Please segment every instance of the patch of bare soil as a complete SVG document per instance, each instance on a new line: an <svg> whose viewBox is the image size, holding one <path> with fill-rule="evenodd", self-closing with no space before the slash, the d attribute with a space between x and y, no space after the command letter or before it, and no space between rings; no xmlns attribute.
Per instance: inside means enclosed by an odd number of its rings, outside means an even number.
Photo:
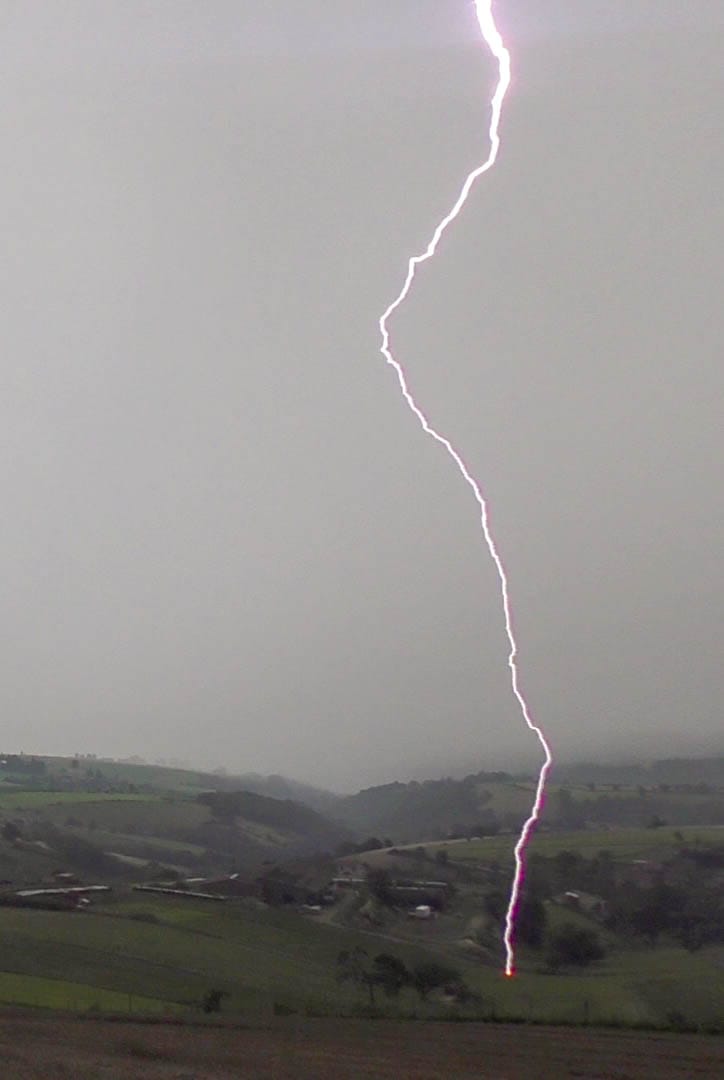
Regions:
<svg viewBox="0 0 724 1080"><path fill-rule="evenodd" d="M230 1080L286 1080L367 1078L377 1080L559 1080L574 1077L590 1080L700 1080L724 1076L724 1038L687 1035L639 1033L484 1024L461 1024L284 1018L264 1028L115 1022L104 1020L0 1014L0 1074L10 1080Z"/></svg>

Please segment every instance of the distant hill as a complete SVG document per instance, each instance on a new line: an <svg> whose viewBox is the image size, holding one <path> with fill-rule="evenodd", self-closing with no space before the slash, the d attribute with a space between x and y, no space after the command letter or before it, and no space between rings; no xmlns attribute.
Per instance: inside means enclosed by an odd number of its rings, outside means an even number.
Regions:
<svg viewBox="0 0 724 1080"><path fill-rule="evenodd" d="M333 813L341 797L324 790L278 775L265 776L252 773L231 777L223 776L224 785L232 783L238 788L276 799L291 800L305 805L323 814ZM214 773L214 778L218 780L218 776Z"/></svg>
<svg viewBox="0 0 724 1080"><path fill-rule="evenodd" d="M585 762L556 765L553 774L557 782L620 784L635 785L641 784L648 785L666 783L672 785L699 785L704 784L724 789L724 756L710 756L697 758L667 758L648 762L612 763Z"/></svg>
<svg viewBox="0 0 724 1080"><path fill-rule="evenodd" d="M542 822L549 827L581 828L590 825L646 826L659 824L682 825L724 825L724 758L704 759L666 759L644 764L614 766L589 764L556 767L550 778ZM529 812L535 793L535 778L516 777L500 772L482 772L462 778L388 784L370 788L342 799L332 806L332 816L368 837L400 843L439 839L459 835L489 835L501 830L517 830Z"/></svg>
<svg viewBox="0 0 724 1080"><path fill-rule="evenodd" d="M302 856L335 852L341 847L373 841L403 844L518 830L533 803L536 779L485 770L462 778L390 783L367 788L353 795L339 796L281 776L249 773L238 776L148 764L135 760L118 762L90 757L63 758L0 754L0 879L40 881L47 869L112 871L106 856L119 860L124 873L143 877L144 868L160 864L180 872L249 871ZM578 764L557 767L551 776L542 824L550 828L724 824L724 758L670 759L635 765ZM17 839L12 836L13 823L21 830Z"/></svg>
<svg viewBox="0 0 724 1080"><path fill-rule="evenodd" d="M197 796L197 801L210 809L213 821L230 827L252 824L265 826L286 838L286 847L297 853L332 850L345 840L350 840L352 833L350 829L331 821L309 807L288 799L275 799L246 790L209 792Z"/></svg>
<svg viewBox="0 0 724 1080"><path fill-rule="evenodd" d="M339 801L334 808L334 814L341 821L361 832L392 838L394 843L446 837L458 831L466 833L473 829L481 834L495 832L503 825L517 824L530 800L530 785L527 781L517 782L507 774L481 772L460 780L446 779L404 783L398 782L366 789Z"/></svg>
<svg viewBox="0 0 724 1080"><path fill-rule="evenodd" d="M47 758L0 754L0 882L9 885L46 884L55 871L65 871L87 880L111 878L146 879L163 871L171 875L225 872L257 873L263 865L331 851L355 837L353 829L330 819L299 801L241 789L239 779L135 762L113 762L92 758ZM276 777L258 786L281 791L305 789Z"/></svg>
<svg viewBox="0 0 724 1080"><path fill-rule="evenodd" d="M76 786L81 777L88 788L96 780L95 790L107 790L126 785L141 792L180 791L195 793L210 790L244 790L279 799L292 799L322 812L334 805L339 797L327 791L278 775L265 776L254 772L236 774L223 770L207 771L175 766L148 763L139 758L120 760L100 758L94 755L70 757L35 756L6 754L0 756L0 781L12 776L24 782L32 775L52 776L56 780L71 782Z"/></svg>

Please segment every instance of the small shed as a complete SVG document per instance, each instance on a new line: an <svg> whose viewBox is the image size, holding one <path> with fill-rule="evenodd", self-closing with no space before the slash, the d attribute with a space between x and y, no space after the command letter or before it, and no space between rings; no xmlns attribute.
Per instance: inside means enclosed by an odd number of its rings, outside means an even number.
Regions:
<svg viewBox="0 0 724 1080"><path fill-rule="evenodd" d="M433 910L430 905L420 904L415 907L414 909L409 912L409 916L412 918L427 920L433 917Z"/></svg>

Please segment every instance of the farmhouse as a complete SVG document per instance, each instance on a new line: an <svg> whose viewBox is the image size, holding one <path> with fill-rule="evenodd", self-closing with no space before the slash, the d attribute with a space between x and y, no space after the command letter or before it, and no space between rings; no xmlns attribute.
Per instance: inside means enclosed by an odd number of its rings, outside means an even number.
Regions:
<svg viewBox="0 0 724 1080"><path fill-rule="evenodd" d="M331 886L333 890L342 890L362 888L366 883L366 879L362 877L343 876L333 878L331 882Z"/></svg>
<svg viewBox="0 0 724 1080"><path fill-rule="evenodd" d="M14 895L21 898L32 898L44 896L84 896L90 894L107 893L111 891L111 886L97 884L95 885L87 885L52 888L24 889L17 891Z"/></svg>
<svg viewBox="0 0 724 1080"><path fill-rule="evenodd" d="M578 891L566 891L553 899L558 904L576 910L593 918L602 920L608 916L608 905L603 898L586 892Z"/></svg>
<svg viewBox="0 0 724 1080"><path fill-rule="evenodd" d="M1 901L4 905L22 907L34 907L58 910L74 910L90 905L92 895L111 893L111 887L107 885L89 885L61 888L28 888L2 894Z"/></svg>
<svg viewBox="0 0 724 1080"><path fill-rule="evenodd" d="M261 893L261 887L259 883L242 879L238 873L211 878L197 877L184 879L184 885L195 890L221 897L258 897Z"/></svg>
<svg viewBox="0 0 724 1080"><path fill-rule="evenodd" d="M169 887L157 885L152 885L134 884L132 890L143 892L173 896L178 898L191 899L201 899L222 902L228 898L216 894Z"/></svg>
<svg viewBox="0 0 724 1080"><path fill-rule="evenodd" d="M412 910L408 912L408 916L416 919L427 920L432 918L434 913L432 908L428 905L421 904L423 905L418 905Z"/></svg>

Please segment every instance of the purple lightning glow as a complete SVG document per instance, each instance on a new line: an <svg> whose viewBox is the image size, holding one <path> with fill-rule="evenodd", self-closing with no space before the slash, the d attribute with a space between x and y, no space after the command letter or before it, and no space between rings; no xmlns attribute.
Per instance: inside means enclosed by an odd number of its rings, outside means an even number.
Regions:
<svg viewBox="0 0 724 1080"><path fill-rule="evenodd" d="M508 660L512 690L527 726L537 737L544 752L544 760L539 773L533 805L514 848L515 869L505 921L504 942L506 953L505 975L515 975L515 927L525 871L525 854L527 845L544 803L546 781L552 762L551 750L542 729L533 721L527 702L520 688L517 661L517 643L514 635L507 575L490 529L488 507L479 485L450 441L432 427L410 392L404 370L391 351L389 320L409 295L419 266L434 256L444 233L461 212L476 181L496 163L500 147L500 123L503 103L511 81L511 58L495 22L492 10L493 0L475 0L475 8L483 39L498 63L499 76L491 107L492 112L489 130L490 150L487 159L469 174L453 207L437 226L430 242L423 253L409 259L407 274L401 291L379 319L379 326L382 339L381 352L387 362L395 371L402 394L424 431L447 450L475 497L480 509L482 531L490 555L498 572L506 633L510 649Z"/></svg>

